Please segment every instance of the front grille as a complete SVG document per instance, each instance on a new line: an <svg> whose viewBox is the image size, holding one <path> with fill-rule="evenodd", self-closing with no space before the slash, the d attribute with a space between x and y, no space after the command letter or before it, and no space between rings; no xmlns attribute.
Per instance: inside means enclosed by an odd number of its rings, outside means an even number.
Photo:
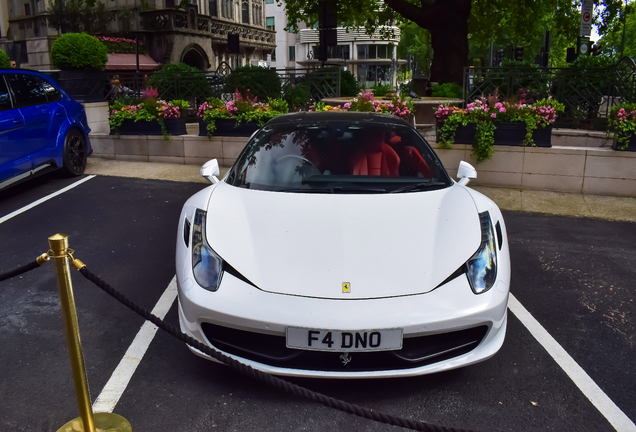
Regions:
<svg viewBox="0 0 636 432"><path fill-rule="evenodd" d="M408 338L404 338L402 350L374 352L357 352L349 353L352 361L345 366L340 359L341 352L307 351L287 348L285 336L275 336L233 329L207 323L201 323L203 332L212 345L221 350L240 357L276 367L324 371L364 371L406 369L415 368L442 361L468 353L479 345L487 331L487 326L483 326L440 334Z"/></svg>

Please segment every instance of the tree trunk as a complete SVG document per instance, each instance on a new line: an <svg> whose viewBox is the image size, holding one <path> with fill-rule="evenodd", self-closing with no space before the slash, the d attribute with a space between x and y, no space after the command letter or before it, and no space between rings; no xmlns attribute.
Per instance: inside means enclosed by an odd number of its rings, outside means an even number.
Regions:
<svg viewBox="0 0 636 432"><path fill-rule="evenodd" d="M434 51L431 69L430 81L441 83L451 82L462 85L463 79L463 68L467 65L469 47L468 42L468 23L471 7L471 0L437 0L433 5L421 9L416 13L408 14L409 10L393 7L393 2L389 1L388 4L403 15L430 32L432 47Z"/></svg>
<svg viewBox="0 0 636 432"><path fill-rule="evenodd" d="M457 20L456 24L445 26L437 26L429 30L431 34L431 39L432 47L434 52L432 60L430 82L444 83L449 82L462 85L463 81L463 70L467 63L468 55L468 29L467 20L463 22Z"/></svg>

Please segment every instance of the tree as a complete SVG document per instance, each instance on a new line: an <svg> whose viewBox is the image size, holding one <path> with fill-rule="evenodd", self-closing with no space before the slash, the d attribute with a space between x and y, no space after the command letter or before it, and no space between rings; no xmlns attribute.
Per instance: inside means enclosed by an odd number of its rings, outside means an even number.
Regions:
<svg viewBox="0 0 636 432"><path fill-rule="evenodd" d="M620 57L621 53L626 57L636 58L636 7L633 3L627 5L622 16L615 17L609 24L607 30L601 39L597 43L600 47L601 53L612 56Z"/></svg>
<svg viewBox="0 0 636 432"><path fill-rule="evenodd" d="M430 33L433 55L431 67L431 80L439 83L450 82L462 83L463 67L467 65L469 53L469 38L473 46L483 50L493 37L503 41L507 38L522 45L530 43L532 48L538 50L541 45L544 31L549 28L555 29L554 41L557 46L569 43L574 44L580 22L579 1L575 0L383 0L340 0L337 5L338 19L344 28L364 27L370 35L380 26L388 26L409 20ZM285 6L289 21L288 27L296 27L301 21L311 26L316 22L321 0L285 0ZM594 20L603 32L620 8L621 0L596 0L597 4L602 5ZM380 31L386 36L392 31L386 27Z"/></svg>
<svg viewBox="0 0 636 432"><path fill-rule="evenodd" d="M430 65L433 54L431 43L430 33L413 22L407 22L400 25L401 35L400 41L397 47L397 58L402 59L406 59L409 54L417 64L418 70L424 75L430 75Z"/></svg>

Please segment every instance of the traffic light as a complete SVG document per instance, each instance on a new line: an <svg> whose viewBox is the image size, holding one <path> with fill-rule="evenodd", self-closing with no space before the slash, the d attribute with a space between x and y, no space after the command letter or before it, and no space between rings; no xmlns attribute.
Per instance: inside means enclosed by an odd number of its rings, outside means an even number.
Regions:
<svg viewBox="0 0 636 432"><path fill-rule="evenodd" d="M600 50L600 46L596 44L595 43L592 47L592 54L593 56L597 56L601 54Z"/></svg>
<svg viewBox="0 0 636 432"><path fill-rule="evenodd" d="M577 57L576 50L574 47L569 47L571 48L567 48L566 55L566 63L571 63L575 61Z"/></svg>
<svg viewBox="0 0 636 432"><path fill-rule="evenodd" d="M523 61L523 54L524 48L518 46L514 48L514 60L519 62Z"/></svg>

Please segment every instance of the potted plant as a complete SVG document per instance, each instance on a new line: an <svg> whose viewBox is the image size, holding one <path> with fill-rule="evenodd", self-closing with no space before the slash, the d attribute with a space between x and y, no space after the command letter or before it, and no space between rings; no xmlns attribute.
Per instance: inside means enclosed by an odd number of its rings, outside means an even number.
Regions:
<svg viewBox="0 0 636 432"><path fill-rule="evenodd" d="M197 114L200 119L199 126L199 135L211 137L212 135L223 136L249 136L265 124L270 119L288 112L288 105L285 100L268 98L268 103L261 103L257 101L257 97L250 94L250 90L248 88L244 97L238 90L234 94L234 99L226 103L217 98L210 98L200 106Z"/></svg>
<svg viewBox="0 0 636 432"><path fill-rule="evenodd" d="M395 95L391 101L383 101L375 100L373 92L367 91L362 91L350 103L346 103L334 107L321 102L309 107L309 111L336 111L369 112L376 112L386 114L394 115L410 121L413 114L413 105L410 98L403 99Z"/></svg>
<svg viewBox="0 0 636 432"><path fill-rule="evenodd" d="M522 145L551 147L551 125L556 119L557 112L563 110L563 105L553 99L544 99L531 104L526 103L521 99L500 102L497 93L468 104L465 109L450 106L440 105L435 113L439 124L437 141L444 148L450 148L453 143L460 143L471 144L478 163L492 157L495 145L503 145L516 146Z"/></svg>
<svg viewBox="0 0 636 432"><path fill-rule="evenodd" d="M106 77L103 71L107 61L107 48L103 43L94 37L85 33L66 33L57 38L51 48L51 63L60 70L56 78L71 97L81 102L99 102L105 100L105 89Z"/></svg>
<svg viewBox="0 0 636 432"><path fill-rule="evenodd" d="M171 135L183 135L187 134L185 120L182 115L189 106L188 101L178 100L166 101L156 99L157 91L150 87L142 93L142 102L136 103L129 98L123 98L116 101L110 106L110 114L109 123L111 127L111 134L122 135L163 135L165 140L169 140Z"/></svg>
<svg viewBox="0 0 636 432"><path fill-rule="evenodd" d="M636 151L636 103L621 103L611 109L608 125L608 129L614 132L614 140L612 146L612 150L623 151Z"/></svg>

